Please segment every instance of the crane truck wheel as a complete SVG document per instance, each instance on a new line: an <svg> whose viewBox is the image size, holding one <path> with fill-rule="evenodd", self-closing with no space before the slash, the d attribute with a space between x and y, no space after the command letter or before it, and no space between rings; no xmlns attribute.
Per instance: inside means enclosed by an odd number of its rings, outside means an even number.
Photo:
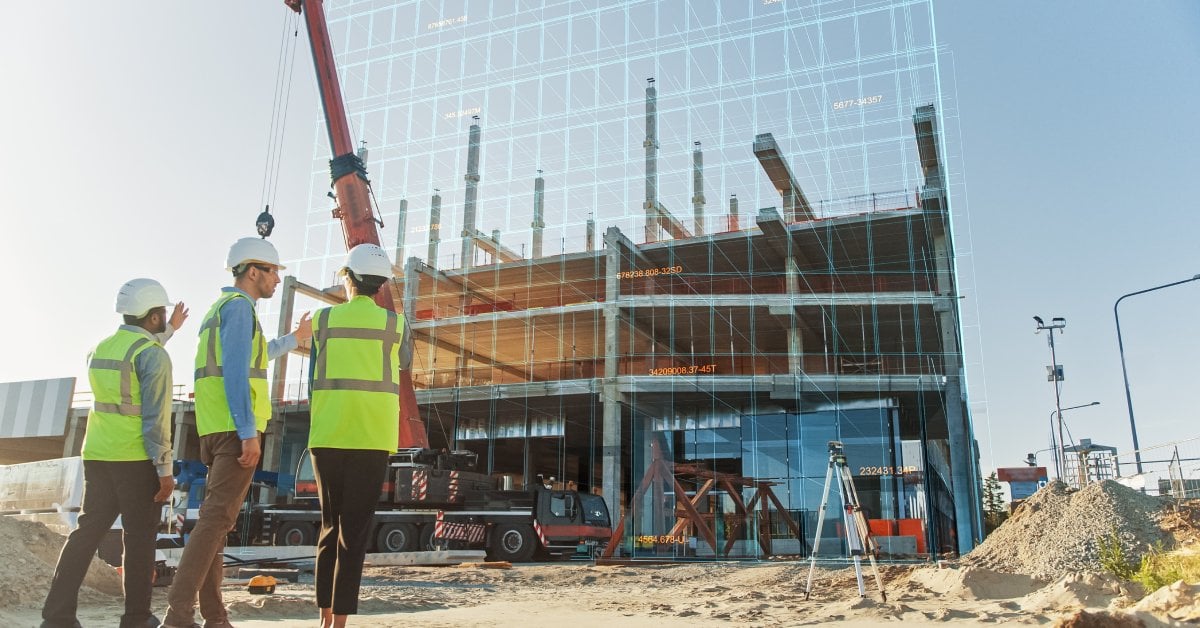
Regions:
<svg viewBox="0 0 1200 628"><path fill-rule="evenodd" d="M488 550L488 556L490 560L514 562L526 562L530 560L538 546L535 534L531 526L522 524L505 524L495 527Z"/></svg>
<svg viewBox="0 0 1200 628"><path fill-rule="evenodd" d="M439 549L438 544L444 542L439 539L437 544L433 536L436 526L432 523L427 523L422 525L419 534L419 540L417 548L418 551L434 551Z"/></svg>
<svg viewBox="0 0 1200 628"><path fill-rule="evenodd" d="M376 551L384 553L409 552L417 549L418 541L418 529L413 523L384 523L379 526L376 535Z"/></svg>
<svg viewBox="0 0 1200 628"><path fill-rule="evenodd" d="M314 546L316 541L316 531L314 526L310 523L299 521L292 521L280 524L275 533L273 539L273 545L278 546Z"/></svg>

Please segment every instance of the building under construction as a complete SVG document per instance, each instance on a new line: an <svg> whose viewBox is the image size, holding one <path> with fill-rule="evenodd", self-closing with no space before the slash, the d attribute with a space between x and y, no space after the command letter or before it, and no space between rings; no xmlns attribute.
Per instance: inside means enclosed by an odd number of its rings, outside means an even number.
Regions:
<svg viewBox="0 0 1200 628"><path fill-rule="evenodd" d="M395 234L396 296L414 332L417 398L434 447L476 451L481 469L511 487L551 481L603 494L613 513L625 513L623 554L755 556L804 552L814 535L831 440L842 440L870 525L894 554L966 551L979 536L979 478L964 379L947 150L932 16L927 2L695 3L611 2L589 9L560 4L539 8L327 0L326 5L351 118L371 153L365 155L386 233ZM336 223L328 219L325 164L317 160L306 249L282 302L281 330L311 297L334 303L333 274L343 254ZM303 356L275 368L283 437L274 456L285 469L300 454L306 427ZM840 527L831 523L820 534L837 538Z"/></svg>
<svg viewBox="0 0 1200 628"><path fill-rule="evenodd" d="M952 189L931 9L925 1L761 3L627 1L586 9L554 3L535 9L426 3L325 0L352 122L364 140L379 214L395 239L397 271L393 292L416 341L412 376L433 447L477 452L480 470L513 489L541 481L602 494L623 532L613 549L626 556L741 557L804 553L819 533L823 552L845 551L839 522L815 530L832 441L841 441L868 520L886 553L898 555L967 552L981 535L978 469L965 383L952 219ZM336 222L330 219L324 158L315 162L306 247L283 286L276 324L286 332L299 311L343 298L332 277L344 254ZM264 442L263 469L291 472L307 441L306 358L303 349L272 367L277 413ZM175 408L177 458L199 457L191 405L181 400ZM77 410L68 425L64 454L71 454L85 414ZM328 154L319 132L315 155Z"/></svg>

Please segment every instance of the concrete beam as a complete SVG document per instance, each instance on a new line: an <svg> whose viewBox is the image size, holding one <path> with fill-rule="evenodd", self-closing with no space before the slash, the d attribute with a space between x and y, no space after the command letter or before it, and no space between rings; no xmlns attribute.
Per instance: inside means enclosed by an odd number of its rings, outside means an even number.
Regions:
<svg viewBox="0 0 1200 628"><path fill-rule="evenodd" d="M771 182L783 198L785 216L789 222L815 219L815 214L794 176L785 158L781 155L776 141L771 133L756 134L753 145L753 151Z"/></svg>
<svg viewBox="0 0 1200 628"><path fill-rule="evenodd" d="M501 263L519 261L523 259L521 255L501 245L498 239L495 235L490 236L479 231L473 229L468 237L474 239L474 245L488 254Z"/></svg>
<svg viewBox="0 0 1200 628"><path fill-rule="evenodd" d="M331 305L335 305L345 303L344 289L340 286L336 286L325 289L320 289L296 280L293 280L292 284L294 291ZM291 330L289 325L289 329L280 333L286 333ZM285 282L284 288L286 291L288 287ZM289 276L288 279L293 279L295 278Z"/></svg>
<svg viewBox="0 0 1200 628"><path fill-rule="evenodd" d="M654 213L657 226L665 230L675 239L685 239L693 236L680 221L672 215L668 209L660 203L655 202Z"/></svg>
<svg viewBox="0 0 1200 628"><path fill-rule="evenodd" d="M620 306L626 308L713 308L766 307L773 313L781 314L791 309L802 307L821 307L882 305L909 306L913 305L934 307L939 302L953 297L938 296L928 292L890 292L886 293L863 293L776 295L754 295L752 300L746 295L674 295L668 300L651 296L635 296L621 298Z"/></svg>

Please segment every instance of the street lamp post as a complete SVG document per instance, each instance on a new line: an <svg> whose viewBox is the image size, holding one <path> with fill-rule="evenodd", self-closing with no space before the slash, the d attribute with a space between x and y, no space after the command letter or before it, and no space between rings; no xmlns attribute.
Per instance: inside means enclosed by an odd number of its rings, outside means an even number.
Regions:
<svg viewBox="0 0 1200 628"><path fill-rule="evenodd" d="M1050 422L1051 434L1051 444L1055 460L1054 460L1056 472L1061 481L1065 471L1065 465L1060 465L1059 450L1054 438L1055 423L1054 419L1057 413L1059 420L1061 426L1061 413L1071 410L1099 405L1101 401L1093 401L1093 402L1050 411L1048 418Z"/></svg>
<svg viewBox="0 0 1200 628"><path fill-rule="evenodd" d="M1065 318L1059 317L1052 318L1051 324L1047 326L1039 316L1033 316L1037 326L1035 333L1045 330L1049 330L1049 343L1052 359L1052 363L1049 369L1048 379L1054 384L1056 410L1058 414L1057 428L1058 438L1058 448L1055 453L1060 462L1058 471L1061 479L1062 473L1062 461L1064 457L1063 446L1063 432L1061 415L1060 382L1063 378L1057 362L1053 331L1065 329Z"/></svg>
<svg viewBox="0 0 1200 628"><path fill-rule="evenodd" d="M1113 309L1118 339L1119 351L1124 382L1124 386L1137 472L1139 474L1143 473L1143 468L1134 415L1123 347L1123 342L1120 325L1118 307L1122 300L1129 297L1163 289L1193 281L1200 280L1200 273L1190 278L1126 294L1120 297L1115 301Z"/></svg>

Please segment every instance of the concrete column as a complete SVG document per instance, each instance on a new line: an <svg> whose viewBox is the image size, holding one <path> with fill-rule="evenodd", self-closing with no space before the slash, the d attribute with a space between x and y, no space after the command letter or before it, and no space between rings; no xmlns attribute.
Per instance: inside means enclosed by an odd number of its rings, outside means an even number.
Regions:
<svg viewBox="0 0 1200 628"><path fill-rule="evenodd" d="M740 224L738 206L738 200L735 194L731 194L729 202L729 213L727 219L727 231L736 231L740 230Z"/></svg>
<svg viewBox="0 0 1200 628"><path fill-rule="evenodd" d="M296 285L297 280L292 274L284 277L280 299L280 318L279 316L277 338L287 335L291 330L293 322ZM271 397L276 404L283 403L286 390L286 372L289 355L285 353L275 360L272 376L272 388Z"/></svg>
<svg viewBox="0 0 1200 628"><path fill-rule="evenodd" d="M532 225L533 230L532 235L532 246L531 259L540 259L543 255L543 232L545 227L544 218L544 179L541 175L542 170L538 170L539 176L535 179L534 194L534 211Z"/></svg>
<svg viewBox="0 0 1200 628"><path fill-rule="evenodd" d="M646 216L645 221L644 242L653 242L657 240L658 227L657 174L657 153L659 147L656 136L656 91L653 85L654 79L650 77L646 91L645 114L646 138L644 142L645 154L645 192L646 196L644 207Z"/></svg>
<svg viewBox="0 0 1200 628"><path fill-rule="evenodd" d="M472 268L474 261L475 243L474 239L477 226L476 209L479 175L480 128L477 123L470 126L469 137L467 172L465 176L466 185L464 205L464 219L462 233L463 238L462 249L461 267L465 269Z"/></svg>
<svg viewBox="0 0 1200 628"><path fill-rule="evenodd" d="M262 470L270 472L280 472L283 439L287 431L288 412L279 410L279 405L277 404L273 419L268 423L261 442L262 450ZM258 494L260 504L269 504L274 502L278 490L273 487L269 487Z"/></svg>
<svg viewBox="0 0 1200 628"><path fill-rule="evenodd" d="M286 386L286 374L289 357L288 352L275 359L272 375L272 384L273 418L268 424L261 443L262 451L262 470L278 472L281 460L282 444L282 436L286 429L284 425L287 419L287 413L280 410L285 402ZM277 337L282 337L290 332L293 322L296 285L297 281L294 276L289 275L284 278L280 299L280 313ZM259 503L272 503L277 489L271 488L259 494Z"/></svg>
<svg viewBox="0 0 1200 628"><path fill-rule="evenodd" d="M398 265L405 258L405 244L407 232L407 214L408 204L406 199L402 199L400 202L398 218L398 226L394 259Z"/></svg>
<svg viewBox="0 0 1200 628"><path fill-rule="evenodd" d="M621 516L622 456L621 444L622 406L617 384L619 369L619 310L617 300L619 296L619 273L620 268L619 229L610 226L604 238L606 263L604 318L604 376L601 387L602 417L602 489L614 526Z"/></svg>
<svg viewBox="0 0 1200 628"><path fill-rule="evenodd" d="M693 187L694 191L692 200L693 204L694 235L699 236L704 235L705 231L704 218L703 214L705 203L703 173L703 158L700 146L700 142L696 141L693 156Z"/></svg>
<svg viewBox="0 0 1200 628"><path fill-rule="evenodd" d="M592 253L595 249L595 235L596 223L593 217L589 215L586 225L586 241L585 250Z"/></svg>
<svg viewBox="0 0 1200 628"><path fill-rule="evenodd" d="M431 203L428 244L428 249L426 261L429 266L436 268L438 263L437 259L440 240L440 221L441 197L436 188Z"/></svg>
<svg viewBox="0 0 1200 628"><path fill-rule="evenodd" d="M937 276L937 295L943 297L935 305L941 332L941 351L944 357L944 403L949 442L952 490L954 497L958 549L961 554L969 553L981 536L976 524L982 506L979 502L976 486L979 481L970 455L973 450L969 418L966 411L963 369L959 358L961 350L958 333L958 310L952 275L949 244L946 234L934 237L934 259Z"/></svg>
<svg viewBox="0 0 1200 628"><path fill-rule="evenodd" d="M406 260L404 264L404 288L402 296L402 305L403 313L410 326L415 321L415 306L417 301L419 282L419 276L417 266L420 262L419 258L413 257Z"/></svg>
<svg viewBox="0 0 1200 628"><path fill-rule="evenodd" d="M801 375L804 371L802 339L800 321L795 308L791 306L790 321L788 332L789 373L793 375ZM786 285L788 294L793 297L798 294L800 273L797 262L790 252L786 262ZM789 234L789 249L791 248Z"/></svg>

